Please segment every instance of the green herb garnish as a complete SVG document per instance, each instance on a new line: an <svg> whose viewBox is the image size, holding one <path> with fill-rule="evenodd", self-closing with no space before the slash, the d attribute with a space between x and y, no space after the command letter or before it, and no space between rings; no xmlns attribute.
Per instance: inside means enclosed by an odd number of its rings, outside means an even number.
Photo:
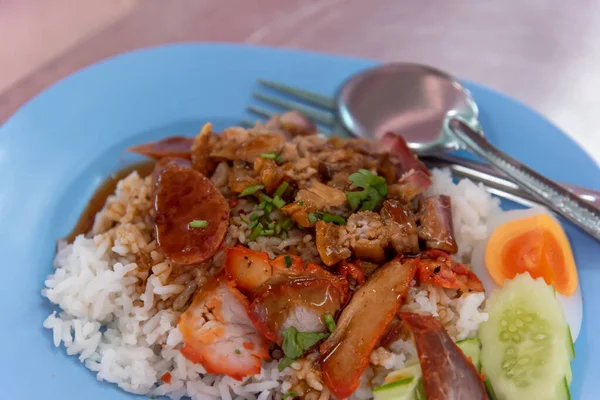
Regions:
<svg viewBox="0 0 600 400"><path fill-rule="evenodd" d="M260 217L257 213L254 213L250 215L250 220L253 221L258 220L259 216Z"/></svg>
<svg viewBox="0 0 600 400"><path fill-rule="evenodd" d="M292 260L290 256L289 255L285 255L287 256L284 256L284 261L286 268L290 268L292 265Z"/></svg>
<svg viewBox="0 0 600 400"><path fill-rule="evenodd" d="M249 226L249 229L253 229L257 226L259 222L258 220L253 220L255 221L251 221L248 226Z"/></svg>
<svg viewBox="0 0 600 400"><path fill-rule="evenodd" d="M263 193L259 193L258 196L259 200L260 200L267 203L270 203L274 200L271 197Z"/></svg>
<svg viewBox="0 0 600 400"><path fill-rule="evenodd" d="M271 221L273 222L268 223L267 228L272 230L275 229L276 222L275 221Z"/></svg>
<svg viewBox="0 0 600 400"><path fill-rule="evenodd" d="M280 237L282 240L286 240L288 237L288 235L286 231L282 231L284 232L281 232Z"/></svg>
<svg viewBox="0 0 600 400"><path fill-rule="evenodd" d="M276 159L278 154L276 153L278 152L270 152L268 153L264 153L260 155L260 158L267 159Z"/></svg>
<svg viewBox="0 0 600 400"><path fill-rule="evenodd" d="M287 392L282 395L282 400L284 400L288 398L288 397L293 398L297 397L298 396L297 393L292 391L293 392Z"/></svg>
<svg viewBox="0 0 600 400"><path fill-rule="evenodd" d="M282 200L281 197L277 196L275 196L272 201L272 204L279 209L281 209L286 204L285 201Z"/></svg>
<svg viewBox="0 0 600 400"><path fill-rule="evenodd" d="M261 234L261 236L273 236L275 232L274 231L273 229L266 229L268 230L263 230Z"/></svg>
<svg viewBox="0 0 600 400"><path fill-rule="evenodd" d="M292 229L294 225L294 222L290 219L286 219L284 220L283 220L281 224L282 224L282 228L287 231L288 230Z"/></svg>
<svg viewBox="0 0 600 400"><path fill-rule="evenodd" d="M304 201L303 200L299 200L296 204L299 206L303 206L304 205Z"/></svg>
<svg viewBox="0 0 600 400"><path fill-rule="evenodd" d="M293 325L282 332L283 339L282 348L285 356L281 361L278 368L281 371L293 363L298 358L302 356L304 352L320 341L328 337L330 333L306 332L299 332Z"/></svg>
<svg viewBox="0 0 600 400"><path fill-rule="evenodd" d="M345 225L346 221L343 217L336 215L326 213L322 213L321 215L321 219L326 222L330 222L339 225Z"/></svg>
<svg viewBox="0 0 600 400"><path fill-rule="evenodd" d="M330 313L326 313L323 318L323 321L327 329L330 333L333 333L334 332L336 328L336 324L333 317Z"/></svg>
<svg viewBox="0 0 600 400"><path fill-rule="evenodd" d="M189 223L189 228L207 228L209 223L205 220L194 220Z"/></svg>
<svg viewBox="0 0 600 400"><path fill-rule="evenodd" d="M353 210L359 209L359 211L374 210L387 195L387 181L382 177L375 175L371 172L365 169L362 169L348 177L352 184L351 188L362 188L363 190L359 191L345 192L348 201Z"/></svg>
<svg viewBox="0 0 600 400"><path fill-rule="evenodd" d="M282 197L285 192L289 186L289 183L285 181L279 185L274 194L274 197Z"/></svg>
<svg viewBox="0 0 600 400"><path fill-rule="evenodd" d="M263 232L263 228L262 224L257 224L252 231L248 239L250 240L248 241L255 241Z"/></svg>
<svg viewBox="0 0 600 400"><path fill-rule="evenodd" d="M241 351L238 349L236 349L235 352L237 354L241 354Z"/></svg>
<svg viewBox="0 0 600 400"><path fill-rule="evenodd" d="M255 185L246 187L239 195L238 197L243 197L254 194L255 193L260 190L264 189L264 185L258 184L260 185Z"/></svg>
<svg viewBox="0 0 600 400"><path fill-rule="evenodd" d="M266 203L264 209L267 215L268 215L272 212L273 208L273 204L271 203Z"/></svg>
<svg viewBox="0 0 600 400"><path fill-rule="evenodd" d="M309 221L312 225L313 224L317 222L319 218L318 218L317 214L313 213L309 213L308 216Z"/></svg>

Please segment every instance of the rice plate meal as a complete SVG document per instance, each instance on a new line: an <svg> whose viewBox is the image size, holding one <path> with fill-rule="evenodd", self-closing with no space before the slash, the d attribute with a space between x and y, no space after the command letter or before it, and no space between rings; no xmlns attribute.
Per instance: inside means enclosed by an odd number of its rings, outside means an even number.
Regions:
<svg viewBox="0 0 600 400"><path fill-rule="evenodd" d="M428 170L399 136L390 135L385 145L360 139L328 138L317 133L315 126L298 112L289 112L249 129L230 127L216 134L208 122L195 138L173 137L129 149L153 160L143 168L133 168L118 178L91 215L90 224L84 224L68 239L59 241L53 269L41 294L58 307L44 322L56 347L63 346L101 381L113 383L128 392L154 397L232 400L335 399L569 399L570 364L581 321L581 300L576 269L569 243L558 221L543 207L505 212L484 188L466 179L455 183L447 170Z"/></svg>

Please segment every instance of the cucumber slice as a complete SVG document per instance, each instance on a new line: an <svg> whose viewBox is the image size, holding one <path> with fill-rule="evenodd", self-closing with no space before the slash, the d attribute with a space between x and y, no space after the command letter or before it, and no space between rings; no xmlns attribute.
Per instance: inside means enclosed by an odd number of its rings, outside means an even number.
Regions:
<svg viewBox="0 0 600 400"><path fill-rule="evenodd" d="M487 300L488 321L481 324L478 334L482 344L481 357L482 368L488 379L497 400L529 399L544 400L561 400L570 398L568 385L571 379L570 359L572 352L567 323L560 304L556 299L554 290L541 279L535 280L527 274L522 274L511 280L505 282L503 288L493 293Z"/></svg>
<svg viewBox="0 0 600 400"><path fill-rule="evenodd" d="M416 364L390 373L385 379L384 384L373 389L374 399L377 400L420 400L419 395L419 388L421 380L421 372L420 365Z"/></svg>
<svg viewBox="0 0 600 400"><path fill-rule="evenodd" d="M575 350L571 332L569 325L567 325L567 346L569 350L569 359L570 361L574 359L575 357Z"/></svg>
<svg viewBox="0 0 600 400"><path fill-rule="evenodd" d="M480 340L476 338L468 339L456 342L457 346L462 350L465 355L469 358L476 368L478 372L481 372L481 365L480 358L481 348L481 344Z"/></svg>

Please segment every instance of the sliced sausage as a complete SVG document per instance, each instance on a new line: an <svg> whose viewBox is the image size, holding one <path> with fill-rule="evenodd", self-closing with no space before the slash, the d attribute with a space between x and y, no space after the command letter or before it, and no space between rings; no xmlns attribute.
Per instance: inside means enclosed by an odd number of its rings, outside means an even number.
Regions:
<svg viewBox="0 0 600 400"><path fill-rule="evenodd" d="M158 245L168 259L176 263L185 265L201 263L213 257L223 241L228 228L229 220L229 205L223 196L206 176L197 171L176 162L170 162L163 166L157 177L155 188L154 210L155 214L155 228ZM206 227L191 228L190 223L198 220L207 222Z"/></svg>

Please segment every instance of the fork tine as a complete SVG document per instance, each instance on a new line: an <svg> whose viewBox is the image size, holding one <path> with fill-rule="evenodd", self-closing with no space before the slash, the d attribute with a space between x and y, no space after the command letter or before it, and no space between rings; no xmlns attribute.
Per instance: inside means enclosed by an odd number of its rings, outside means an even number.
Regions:
<svg viewBox="0 0 600 400"><path fill-rule="evenodd" d="M302 105L296 102L295 102L256 92L252 94L256 98L288 110L296 110L300 112L315 121L323 124L331 128L335 122L335 116L328 112L319 111Z"/></svg>
<svg viewBox="0 0 600 400"><path fill-rule="evenodd" d="M295 97L315 106L331 110L335 110L336 106L334 100L328 97L315 93L276 82L259 79L258 82L263 85L289 95Z"/></svg>
<svg viewBox="0 0 600 400"><path fill-rule="evenodd" d="M252 105L249 105L247 108L248 111L255 114L268 119L272 117L275 113L271 112L264 108Z"/></svg>

